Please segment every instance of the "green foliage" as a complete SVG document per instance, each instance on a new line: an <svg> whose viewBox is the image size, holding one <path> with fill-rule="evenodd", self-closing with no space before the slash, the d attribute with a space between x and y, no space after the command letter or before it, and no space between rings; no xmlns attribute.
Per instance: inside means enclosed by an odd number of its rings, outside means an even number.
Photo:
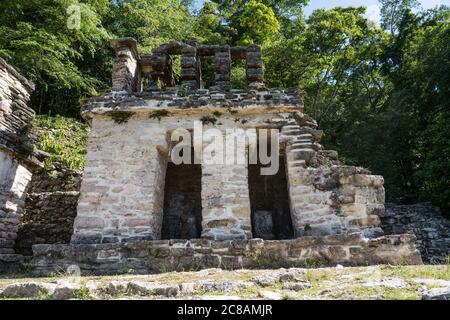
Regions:
<svg viewBox="0 0 450 320"><path fill-rule="evenodd" d="M40 114L79 117L79 98L110 90L112 55L108 40L113 37L136 37L142 52L148 52L162 43L172 40L185 41L196 36L199 43L232 45L255 43L262 44L267 87L299 87L304 94L306 112L316 119L326 134L323 141L327 148L337 149L346 163L364 166L385 177L387 201L398 202L431 201L450 213L450 175L450 112L448 107L450 75L450 44L449 7L444 6L428 11L410 12L418 3L414 0L381 0L382 28L368 22L364 15L366 8L354 7L315 10L307 19L303 14L304 0L206 0L199 12L193 12L190 0L24 0L0 2L0 55L38 85L32 99L32 107ZM45 122L40 132L42 149L52 154L47 166L56 161L75 168L82 168L87 128L71 119L38 117L36 122ZM246 86L244 62L236 61L232 66L231 75L233 87L242 88ZM67 7L73 3L81 8L81 29L67 29ZM203 79L207 87L214 83L214 62L210 56L202 59ZM207 123L217 123L217 117L211 115L201 120ZM129 118L124 114L115 116L117 123L126 122ZM160 119L166 115L155 112L150 117ZM176 70L180 71L179 60L175 60ZM65 130L72 125L75 130Z"/></svg>
<svg viewBox="0 0 450 320"><path fill-rule="evenodd" d="M173 40L186 40L193 36L192 27L193 18L189 13L188 7L179 0L125 0L119 2L114 9L114 13L115 21L111 28L115 35L121 37L132 37L137 40L141 48L141 52L148 53L154 48L166 42Z"/></svg>
<svg viewBox="0 0 450 320"><path fill-rule="evenodd" d="M119 111L113 111L115 112L110 112L109 115L111 118L115 123L120 125L121 124L127 123L129 119L133 116L133 113L131 112Z"/></svg>
<svg viewBox="0 0 450 320"><path fill-rule="evenodd" d="M207 124L215 125L218 120L214 115L212 116L205 116L201 117L200 121L201 121L203 125L209 125Z"/></svg>
<svg viewBox="0 0 450 320"><path fill-rule="evenodd" d="M97 68L101 70L107 63L98 63L98 56L102 55L109 36L108 32L102 27L100 11L104 12L108 6L108 1L88 1L46 0L24 0L22 1L1 1L0 6L0 56L4 58L15 67L25 76L35 82L37 86L33 99L33 107L40 113L64 113L78 116L79 97L85 95L91 95L96 93L98 89L104 87L103 79L99 75ZM67 24L67 9L71 4L80 6L81 18L80 29L68 29Z"/></svg>
<svg viewBox="0 0 450 320"><path fill-rule="evenodd" d="M31 132L35 132L39 140L37 148L50 154L50 157L45 160L45 167L48 169L52 168L56 163L65 167L73 169L81 169L84 167L87 141L89 130L86 125L74 119L59 116L55 117L45 116L37 116L33 119Z"/></svg>
<svg viewBox="0 0 450 320"><path fill-rule="evenodd" d="M156 110L152 112L149 116L150 119L158 119L159 121L164 117L166 117L170 115L170 112L165 109L161 110Z"/></svg>
<svg viewBox="0 0 450 320"><path fill-rule="evenodd" d="M419 6L419 2L416 0L380 0L381 10L381 25L384 29L388 30L393 34L398 31L403 17L410 10Z"/></svg>
<svg viewBox="0 0 450 320"><path fill-rule="evenodd" d="M272 9L269 7L258 1L252 0L246 4L241 13L237 15L235 21L232 21L241 35L236 44L247 45L254 43L261 44L265 44L271 39L273 39L280 29L280 25Z"/></svg>
<svg viewBox="0 0 450 320"><path fill-rule="evenodd" d="M74 290L74 296L76 299L83 300L87 300L91 299L90 294L89 288L85 287L87 286L82 286L79 288Z"/></svg>

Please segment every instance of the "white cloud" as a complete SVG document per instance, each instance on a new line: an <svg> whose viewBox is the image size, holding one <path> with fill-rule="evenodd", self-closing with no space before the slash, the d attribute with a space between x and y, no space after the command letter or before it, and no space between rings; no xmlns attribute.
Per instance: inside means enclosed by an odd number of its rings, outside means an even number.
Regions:
<svg viewBox="0 0 450 320"><path fill-rule="evenodd" d="M374 4L367 6L366 15L367 19L374 21L379 23L381 18L380 13L380 6L377 4Z"/></svg>

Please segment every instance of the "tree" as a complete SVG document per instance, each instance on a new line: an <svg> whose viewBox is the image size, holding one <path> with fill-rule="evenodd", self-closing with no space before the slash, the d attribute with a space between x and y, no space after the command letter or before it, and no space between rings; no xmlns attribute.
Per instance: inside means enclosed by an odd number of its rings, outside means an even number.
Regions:
<svg viewBox="0 0 450 320"><path fill-rule="evenodd" d="M97 71L89 72L88 68L97 69L94 56L104 49L104 43L110 38L108 33L101 25L101 13L105 13L108 9L108 1L92 1L92 5L82 1L46 0L24 0L19 2L13 1L1 1L0 6L0 55L27 77L35 82L37 87L32 99L34 109L40 113L58 113L78 116L78 101L81 95L95 94L98 89L104 87L104 83L93 75ZM80 8L81 17L79 29L69 29L67 25L67 9L69 4L76 5ZM88 59L91 67L82 67Z"/></svg>
<svg viewBox="0 0 450 320"><path fill-rule="evenodd" d="M272 9L261 2L252 0L245 5L241 12L232 19L232 25L234 25L239 35L239 39L236 44L247 45L254 43L259 44L265 44L275 36L280 31L280 25Z"/></svg>
<svg viewBox="0 0 450 320"><path fill-rule="evenodd" d="M379 0L381 7L381 25L385 30L389 30L392 35L397 32L402 19L406 12L410 10L419 6L419 2L416 0Z"/></svg>
<svg viewBox="0 0 450 320"><path fill-rule="evenodd" d="M119 2L115 8L114 13L115 18L111 28L114 34L119 37L132 37L137 40L143 53L149 53L154 48L166 42L173 40L186 40L193 36L192 25L193 20L186 5L181 0L124 0Z"/></svg>

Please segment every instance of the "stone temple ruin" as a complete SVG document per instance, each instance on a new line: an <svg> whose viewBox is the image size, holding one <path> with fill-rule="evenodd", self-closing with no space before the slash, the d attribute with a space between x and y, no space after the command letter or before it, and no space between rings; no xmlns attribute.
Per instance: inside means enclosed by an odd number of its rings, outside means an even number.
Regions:
<svg viewBox="0 0 450 320"><path fill-rule="evenodd" d="M264 84L261 50L258 46L238 47L172 42L156 48L151 55L140 55L135 40L126 38L111 42L116 54L113 67L112 93L84 101L82 115L92 127L86 162L70 244L37 244L33 246L33 256L28 263L37 273L45 274L74 265L94 273L110 272L130 268L137 272L149 272L217 267L232 269L292 266L304 266L313 261L327 264L362 265L380 263L423 263L414 243L415 237L410 234L385 235L379 223L384 211L383 177L374 175L362 168L342 165L335 151L325 150L319 141L322 135L315 120L304 113L302 96L296 89L267 89ZM262 163L209 164L204 162L189 164L174 164L170 155L177 145L170 139L173 131L182 128L192 132L194 121L202 122L202 129L215 128L226 135L226 128L279 129L279 171L274 175L261 175ZM232 89L231 69L234 61L245 59L247 89ZM214 84L207 88L202 76L202 64L208 61L207 57L214 57ZM180 59L180 72L175 72L176 59ZM204 144L197 147L202 151Z"/></svg>

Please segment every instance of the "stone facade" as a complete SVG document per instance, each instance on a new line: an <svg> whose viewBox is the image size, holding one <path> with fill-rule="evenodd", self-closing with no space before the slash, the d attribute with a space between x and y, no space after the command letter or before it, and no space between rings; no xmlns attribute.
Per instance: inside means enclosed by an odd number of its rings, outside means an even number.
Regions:
<svg viewBox="0 0 450 320"><path fill-rule="evenodd" d="M113 69L113 93L83 101L82 115L92 126L85 168L70 245L34 245L32 265L39 273L76 263L86 270L101 272L130 268L143 272L159 271L164 264L175 270L222 266L226 268L249 267L267 267L269 263L300 265L310 259L325 259L327 264L421 263L420 255L414 246L414 237L398 235L383 237L378 215L384 211L383 178L361 168L346 166L339 162L336 152L324 149L320 142L322 134L315 121L303 112L303 100L298 91L289 89L266 89L264 83L260 47L201 46L194 42L185 43L172 42L155 49L152 55L140 56L133 39L113 40L116 57ZM272 129L269 139L282 162L280 171L272 178L261 177L259 172L263 165L257 164L258 168L249 168L250 150L255 148L245 138L247 128L259 132ZM226 150L234 150L234 135L244 139L243 162L236 161L213 164L205 160L205 153L219 135ZM177 172L171 154L181 146L170 137L181 129L189 135L190 144L183 154L191 153L199 163L183 165L183 173ZM237 59L246 59L247 89L230 89L230 63ZM208 89L204 88L200 67L204 56L215 57L215 84ZM174 55L181 55L181 77L178 84L172 69ZM268 187L269 183L277 186L277 193ZM203 135L210 129L214 130L214 136ZM253 259L261 253L265 259ZM223 157L220 151L213 156ZM175 236L186 240L172 240ZM255 235L266 239L254 239Z"/></svg>
<svg viewBox="0 0 450 320"><path fill-rule="evenodd" d="M450 256L450 221L446 219L441 215L440 210L427 203L412 205L399 205L387 204L385 211L380 214L381 222L381 226L386 234L402 234L407 233L416 236L416 246L420 251L424 262L435 264L443 264L448 263Z"/></svg>
<svg viewBox="0 0 450 320"><path fill-rule="evenodd" d="M159 241L163 238L179 237L209 239L214 244L234 240L251 240L255 234L272 239L334 236L344 242L350 234L358 234L363 238L375 238L383 234L377 213L384 211L383 177L373 175L365 169L340 165L335 151L325 150L320 144L321 132L313 119L303 113L303 100L296 90L268 89L264 87L260 47L201 46L193 42L188 44L173 42L155 49L152 55L140 57L135 44L130 38L112 42L117 55L113 70L113 92L105 96L86 100L82 112L83 117L90 122L92 129L71 244L73 248L108 245L116 249L128 243L144 241ZM203 152L212 141L205 138L200 146L195 141L196 130L202 131L213 128L224 137L225 149L235 147L231 140L226 139L229 129L274 129L281 132L277 146L281 153L283 171L278 179L286 184L285 194L250 192L249 181L261 181L248 166L249 148L247 143L244 163L210 164L203 160L192 172L198 171L197 186L190 189L181 185L177 189L166 179L194 179L186 175L172 176L173 164L170 156L176 145L170 139L172 133L181 128L194 133L194 157ZM248 89L230 89L230 63L237 59L246 59ZM203 88L200 65L204 56L215 56L216 83L209 89ZM181 55L181 84L177 85L172 69L173 55ZM274 230L279 218L287 226L284 231ZM418 253L411 247L411 253L398 251L398 258ZM150 80L151 87L145 88L141 84L146 77ZM267 202L260 198L271 198Z"/></svg>
<svg viewBox="0 0 450 320"><path fill-rule="evenodd" d="M3 265L20 260L20 256L15 254L14 247L20 220L24 207L27 188L32 176L31 170L35 165L40 163L35 156L32 145L26 138L25 131L27 125L34 115L34 111L27 106L31 94L34 89L34 85L19 74L0 57L0 269Z"/></svg>

